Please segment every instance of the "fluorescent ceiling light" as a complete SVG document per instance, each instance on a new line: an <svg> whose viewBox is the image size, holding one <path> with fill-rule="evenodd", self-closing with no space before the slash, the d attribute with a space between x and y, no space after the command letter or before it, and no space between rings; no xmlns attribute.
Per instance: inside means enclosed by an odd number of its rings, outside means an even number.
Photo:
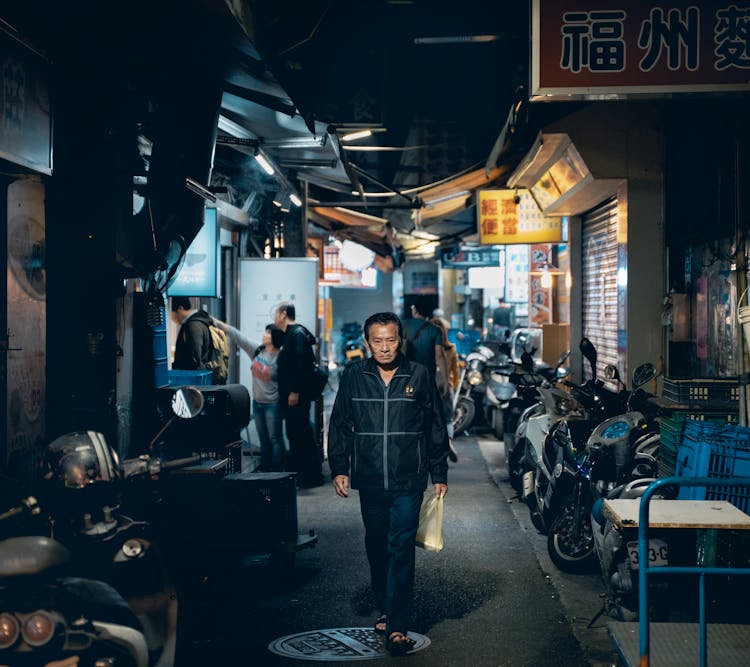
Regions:
<svg viewBox="0 0 750 667"><path fill-rule="evenodd" d="M255 156L255 160L259 163L263 170L269 175L274 175L275 171L273 167L262 153L258 152Z"/></svg>
<svg viewBox="0 0 750 667"><path fill-rule="evenodd" d="M366 129L353 132L346 134L341 137L342 141L352 141L354 140L368 137L372 135L372 131L370 129Z"/></svg>
<svg viewBox="0 0 750 667"><path fill-rule="evenodd" d="M310 136L290 137L275 139L264 139L263 144L266 148L314 148L326 146L327 138L326 133L319 136Z"/></svg>
<svg viewBox="0 0 750 667"><path fill-rule="evenodd" d="M300 207L302 203L302 202L298 195L294 193L293 193L291 194L290 195L290 199L291 203L295 205L296 207Z"/></svg>
<svg viewBox="0 0 750 667"><path fill-rule="evenodd" d="M497 41L500 36L492 34L484 35L466 35L435 37L418 37L414 38L413 43L418 45L429 44L444 44L467 43L484 43Z"/></svg>

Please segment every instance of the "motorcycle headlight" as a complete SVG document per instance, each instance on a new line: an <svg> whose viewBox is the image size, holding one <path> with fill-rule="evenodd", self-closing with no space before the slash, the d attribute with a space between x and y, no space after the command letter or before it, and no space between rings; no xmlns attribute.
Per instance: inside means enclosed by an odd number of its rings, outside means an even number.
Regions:
<svg viewBox="0 0 750 667"><path fill-rule="evenodd" d="M20 627L17 619L9 613L2 613L0 616L0 650L4 650L13 646L18 638L20 631Z"/></svg>
<svg viewBox="0 0 750 667"><path fill-rule="evenodd" d="M482 383L483 379L481 371L476 370L470 370L467 374L467 380L471 386L476 386Z"/></svg>
<svg viewBox="0 0 750 667"><path fill-rule="evenodd" d="M24 640L28 645L36 648L42 646L50 641L54 635L56 624L52 617L45 611L39 610L30 615L24 622L21 631Z"/></svg>

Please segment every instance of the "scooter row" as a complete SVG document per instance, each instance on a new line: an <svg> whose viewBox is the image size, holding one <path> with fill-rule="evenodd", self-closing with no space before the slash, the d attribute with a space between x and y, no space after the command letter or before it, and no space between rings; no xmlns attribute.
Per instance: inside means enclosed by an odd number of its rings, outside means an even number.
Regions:
<svg viewBox="0 0 750 667"><path fill-rule="evenodd" d="M453 427L456 434L473 430L491 431L499 440L508 440L512 438L520 415L524 408L536 401L536 387L554 379L567 358L567 353L559 360L556 368L534 362L533 356L536 350L523 351L519 365L511 359L507 344L484 340L463 359L459 388L454 397Z"/></svg>
<svg viewBox="0 0 750 667"><path fill-rule="evenodd" d="M122 485L128 480L153 480L173 469L197 463L200 457L166 461L152 454L120 462L102 434L90 430L65 434L49 444L43 457L41 479L28 485L11 479L3 480L0 519L0 664L9 666L74 665L116 665L120 667L166 667L174 664L177 639L177 596L175 583L150 524L126 516L121 506ZM201 391L188 387L175 390L171 404L174 414L159 432L160 436L175 417L192 419L204 409Z"/></svg>
<svg viewBox="0 0 750 667"><path fill-rule="evenodd" d="M536 386L537 400L520 415L511 447L506 446L510 480L528 506L532 523L546 536L549 555L555 565L565 572L594 571L598 565L606 587L605 609L617 618L632 618L636 608L637 572L633 563L635 549L624 542L602 511L603 500L639 496L657 475L657 454L659 445L658 408L650 401L651 395L642 388L658 375L653 364L643 364L634 370L631 390L626 388L614 366L605 367L604 378L618 389L609 389L597 375L597 350L585 337L580 344L581 353L590 365L590 379L578 386L564 377Z"/></svg>

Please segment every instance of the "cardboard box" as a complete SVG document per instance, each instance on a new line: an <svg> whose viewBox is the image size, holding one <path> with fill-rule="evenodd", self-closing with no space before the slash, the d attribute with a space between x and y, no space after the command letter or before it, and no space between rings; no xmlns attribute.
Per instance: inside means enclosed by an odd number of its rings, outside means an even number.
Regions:
<svg viewBox="0 0 750 667"><path fill-rule="evenodd" d="M560 356L569 349L570 344L569 339L569 325L562 323L557 323L553 324L542 324L542 361L547 364L554 367L557 363Z"/></svg>

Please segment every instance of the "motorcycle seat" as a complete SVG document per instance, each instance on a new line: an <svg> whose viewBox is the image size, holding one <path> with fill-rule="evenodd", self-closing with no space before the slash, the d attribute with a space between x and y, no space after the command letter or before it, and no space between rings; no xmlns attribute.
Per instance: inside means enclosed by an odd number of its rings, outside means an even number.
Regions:
<svg viewBox="0 0 750 667"><path fill-rule="evenodd" d="M9 538L0 542L0 581L10 578L38 575L49 570L54 570L69 562L71 555L65 546L55 540L41 536L24 536Z"/></svg>

